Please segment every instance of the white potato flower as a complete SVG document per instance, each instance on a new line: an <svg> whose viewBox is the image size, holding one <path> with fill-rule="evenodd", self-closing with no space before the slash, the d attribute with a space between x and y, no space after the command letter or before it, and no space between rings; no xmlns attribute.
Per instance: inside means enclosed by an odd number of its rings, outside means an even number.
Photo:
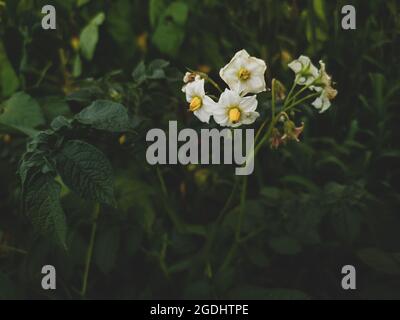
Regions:
<svg viewBox="0 0 400 320"><path fill-rule="evenodd" d="M187 84L192 82L197 81L201 79L200 75L197 74L192 72L186 72L183 78L184 85L182 87L182 92L185 92Z"/></svg>
<svg viewBox="0 0 400 320"><path fill-rule="evenodd" d="M334 99L338 92L332 86L332 81L331 76L327 75L326 68L324 61L320 61L320 67L318 79L312 89L318 92L321 92L321 94L312 104L315 108L320 110L320 113L322 113L327 110L328 110L331 105L330 101Z"/></svg>
<svg viewBox="0 0 400 320"><path fill-rule="evenodd" d="M189 104L189 111L193 112L194 114L200 121L208 123L216 104L212 99L205 94L204 83L204 79L188 82L185 92L186 94L186 99Z"/></svg>
<svg viewBox="0 0 400 320"><path fill-rule="evenodd" d="M295 82L300 85L309 85L315 81L318 78L319 74L318 70L312 63L309 57L301 55L298 59L293 61L289 64L288 65L289 68L293 70L296 76Z"/></svg>
<svg viewBox="0 0 400 320"><path fill-rule="evenodd" d="M258 103L255 95L253 96L244 97L240 96L238 92L232 90L226 89L221 95L218 102L215 107L213 111L214 120L221 126L237 127L243 124L251 124L259 117L259 113L255 111L257 107Z"/></svg>
<svg viewBox="0 0 400 320"><path fill-rule="evenodd" d="M220 76L228 85L230 89L235 91L244 96L249 93L258 93L266 91L265 74L267 68L266 63L262 60L251 56L243 49L235 54L234 56L228 64L220 70Z"/></svg>

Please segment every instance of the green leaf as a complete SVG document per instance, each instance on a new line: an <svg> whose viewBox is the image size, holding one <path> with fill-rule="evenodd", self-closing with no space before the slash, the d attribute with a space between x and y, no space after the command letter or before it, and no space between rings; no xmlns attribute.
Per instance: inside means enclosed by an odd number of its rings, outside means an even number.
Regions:
<svg viewBox="0 0 400 320"><path fill-rule="evenodd" d="M2 42L0 42L0 96L7 97L9 96L17 90L19 86L19 81L17 76L7 56Z"/></svg>
<svg viewBox="0 0 400 320"><path fill-rule="evenodd" d="M82 63L81 58L79 54L76 54L74 59L73 62L73 68L72 73L73 77L78 78L82 73Z"/></svg>
<svg viewBox="0 0 400 320"><path fill-rule="evenodd" d="M70 189L78 194L85 199L93 200L103 204L115 205L113 182L113 177L112 168L108 160L102 152L92 145L78 140L72 140L65 143L65 144L56 156L57 169L63 181Z"/></svg>
<svg viewBox="0 0 400 320"><path fill-rule="evenodd" d="M164 12L165 6L165 1L163 0L150 0L149 3L149 17L150 23L153 28L157 25L163 12Z"/></svg>
<svg viewBox="0 0 400 320"><path fill-rule="evenodd" d="M67 116L71 114L70 109L68 105L63 97L53 96L48 96L44 98L39 100L39 102L42 108L45 117L48 122L50 122L58 116L62 115Z"/></svg>
<svg viewBox="0 0 400 320"><path fill-rule="evenodd" d="M31 221L35 229L41 234L50 236L58 243L65 247L66 247L66 239L67 227L64 213L60 203L60 196L61 186L54 180L53 176L46 174L44 175L38 172L28 177L25 185L24 200L24 206L25 212Z"/></svg>
<svg viewBox="0 0 400 320"><path fill-rule="evenodd" d="M146 72L146 67L144 61L141 61L135 68L132 74L132 78L137 82L140 84L145 81L147 77Z"/></svg>
<svg viewBox="0 0 400 320"><path fill-rule="evenodd" d="M120 48L122 53L124 57L130 59L134 53L136 45L135 38L135 34L132 23L131 18L135 13L134 8L133 2L130 0L117 0L119 1L114 1L107 15L107 27L108 31Z"/></svg>
<svg viewBox="0 0 400 320"><path fill-rule="evenodd" d="M313 4L314 10L317 16L322 22L326 22L325 7L325 0L313 0Z"/></svg>
<svg viewBox="0 0 400 320"><path fill-rule="evenodd" d="M183 2L179 1L175 1L170 4L166 10L163 16L170 17L180 26L184 26L187 20L188 15L188 11L189 9L187 4Z"/></svg>
<svg viewBox="0 0 400 320"><path fill-rule="evenodd" d="M278 253L284 255L293 255L297 254L302 251L301 250L301 246L296 239L286 236L281 236L270 239L269 244L272 249Z"/></svg>
<svg viewBox="0 0 400 320"><path fill-rule="evenodd" d="M88 61L92 60L99 38L99 26L104 23L105 17L105 13L101 12L96 15L82 31L80 35L80 39L81 49L82 54Z"/></svg>
<svg viewBox="0 0 400 320"><path fill-rule="evenodd" d="M173 56L176 55L180 47L183 42L185 34L185 28L184 28L188 15L188 8L187 4L179 1L175 1L166 9L153 35L153 42L158 49L163 53Z"/></svg>
<svg viewBox="0 0 400 320"><path fill-rule="evenodd" d="M94 128L99 130L103 130L113 132L124 132L128 131L131 127L129 116L126 108L122 105L111 101L103 100L98 100L93 103L88 107L84 109L78 114L75 117L76 120L83 124L89 125Z"/></svg>
<svg viewBox="0 0 400 320"><path fill-rule="evenodd" d="M89 3L91 1L89 0L77 0L77 6L80 7L81 7Z"/></svg>
<svg viewBox="0 0 400 320"><path fill-rule="evenodd" d="M63 116L57 116L51 123L51 127L54 131L58 131L61 129L65 128L70 129L72 128L71 121L72 120L69 120Z"/></svg>
<svg viewBox="0 0 400 320"><path fill-rule="evenodd" d="M164 69L169 65L169 62L161 59L156 59L151 62L148 67L148 73L147 77L154 80L161 79L165 78L165 73Z"/></svg>
<svg viewBox="0 0 400 320"><path fill-rule="evenodd" d="M36 100L31 97L25 93L20 92L15 94L9 99L3 103L2 108L2 114L0 114L0 127L3 126L7 127L9 129L18 131L26 134L31 135L36 132L35 128L46 123L39 105Z"/></svg>

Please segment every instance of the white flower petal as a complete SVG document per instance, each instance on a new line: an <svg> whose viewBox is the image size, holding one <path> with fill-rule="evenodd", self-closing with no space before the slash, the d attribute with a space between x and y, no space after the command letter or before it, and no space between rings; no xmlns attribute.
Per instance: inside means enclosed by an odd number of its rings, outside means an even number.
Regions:
<svg viewBox="0 0 400 320"><path fill-rule="evenodd" d="M294 71L296 73L297 73L301 72L302 68L302 64L297 60L296 60L292 61L292 62L288 64L288 67Z"/></svg>
<svg viewBox="0 0 400 320"><path fill-rule="evenodd" d="M240 104L241 98L239 94L235 91L227 89L225 89L225 90L221 95L218 104L225 107L235 106Z"/></svg>
<svg viewBox="0 0 400 320"><path fill-rule="evenodd" d="M204 108L207 112L212 113L217 109L217 104L209 97L205 95L203 98L203 104L202 108Z"/></svg>
<svg viewBox="0 0 400 320"><path fill-rule="evenodd" d="M251 77L248 82L248 87L250 87L249 93L259 93L265 91L266 91L266 85L264 76L253 76L255 77Z"/></svg>
<svg viewBox="0 0 400 320"><path fill-rule="evenodd" d="M254 57L250 57L246 50L242 50L237 52L228 64L220 70L220 76L227 84L231 90L236 91L240 94L245 95L248 93L258 93L266 90L264 75L267 67L264 61ZM239 74L242 68L250 72L250 78L245 80L239 78ZM257 80L252 81L255 77Z"/></svg>
<svg viewBox="0 0 400 320"><path fill-rule="evenodd" d="M200 79L202 80L197 80L193 82L188 83L185 88L186 98L187 102L190 103L194 96L195 97L196 96L202 98L205 96L204 83L204 79Z"/></svg>
<svg viewBox="0 0 400 320"><path fill-rule="evenodd" d="M219 125L223 126L227 126L229 120L226 112L219 114L214 113L213 115L214 119Z"/></svg>
<svg viewBox="0 0 400 320"><path fill-rule="evenodd" d="M314 102L311 104L317 109L321 109L323 104L323 102L321 97L317 97L319 98L316 98Z"/></svg>
<svg viewBox="0 0 400 320"><path fill-rule="evenodd" d="M258 103L257 99L255 95L247 97L242 98L242 99L239 105L241 110L242 110L245 112L252 112L256 110Z"/></svg>
<svg viewBox="0 0 400 320"><path fill-rule="evenodd" d="M258 112L248 112L244 114L241 120L242 123L246 125L253 124L260 115Z"/></svg>
<svg viewBox="0 0 400 320"><path fill-rule="evenodd" d="M203 108L197 109L199 110L194 111L194 115L201 121L207 123L209 123L210 117L212 115Z"/></svg>

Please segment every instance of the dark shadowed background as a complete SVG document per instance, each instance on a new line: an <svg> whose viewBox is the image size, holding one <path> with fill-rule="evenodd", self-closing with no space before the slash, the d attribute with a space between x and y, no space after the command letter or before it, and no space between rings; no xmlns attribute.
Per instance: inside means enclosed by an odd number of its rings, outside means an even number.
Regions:
<svg viewBox="0 0 400 320"><path fill-rule="evenodd" d="M245 298L264 299L362 299L400 298L400 166L399 133L400 63L400 3L396 0L331 1L323 0L229 0L149 0L58 0L0 0L0 299L72 299L81 298L98 299L206 298L213 299ZM286 65L301 54L309 55L316 65L323 58L339 93L331 108L322 116L306 105L296 116L297 122L305 121L305 130L300 143L291 143L276 150L265 147L257 158L254 174L250 176L243 215L239 214L240 186L231 166L182 165L151 167L145 161L145 134L150 127L167 128L167 120L178 120L180 127L205 128L188 112L184 96L180 90L182 77L187 68L203 71L218 79L218 71L242 48L267 62L267 84L275 77L288 86L293 82L293 74ZM50 234L38 231L28 209L21 204L21 182L16 172L27 142L38 131L48 129L52 120L60 115L70 118L99 98L124 104L135 123L135 130L125 134L114 133L106 137L76 130L72 135L90 141L106 154L113 167L116 207L101 206L90 265L87 260L96 203L83 200L63 184L61 192L61 203L67 220L62 227L66 238L64 247ZM44 291L41 287L41 268L47 264L55 265L57 272L57 291ZM357 269L357 290L344 291L341 286L341 268L349 263ZM341 29L341 6L350 3L357 9L357 30ZM42 30L41 7L52 3L57 9L57 30ZM270 110L270 92L260 95L258 127ZM240 223L242 237L238 240L235 236ZM82 289L85 276L88 285Z"/></svg>

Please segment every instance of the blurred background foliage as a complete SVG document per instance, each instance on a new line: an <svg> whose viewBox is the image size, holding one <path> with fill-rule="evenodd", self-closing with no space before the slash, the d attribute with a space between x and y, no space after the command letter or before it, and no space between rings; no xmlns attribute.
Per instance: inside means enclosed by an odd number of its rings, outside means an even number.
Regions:
<svg viewBox="0 0 400 320"><path fill-rule="evenodd" d="M94 204L80 199L64 186L62 200L68 224L66 251L44 236L36 234L20 206L20 182L15 172L29 136L44 128L58 115L72 116L98 98L122 102L140 124L134 132L98 143L111 160L114 168L118 209L103 208L100 215L86 298L140 299L163 298L244 298L275 299L400 298L400 214L399 119L400 77L400 16L398 0L329 1L323 0L187 0L58 0L0 0L0 298L79 299ZM151 167L145 163L145 134L150 127L166 127L168 120L178 120L181 127L203 127L188 114L180 87L185 68L197 69L215 76L236 51L243 48L266 61L268 82L274 77L289 85L294 77L287 67L288 62L303 53L326 62L340 92L331 109L322 116L306 108L296 116L307 124L301 143L292 143L276 151L265 148L257 158L255 172L250 178L243 218L239 214L240 191L232 168L225 166L177 166ZM57 290L53 292L41 290L41 267L51 263L57 268ZM341 267L352 263L357 269L357 291L344 291L341 287ZM357 9L357 30L344 31L341 27L341 7L350 3ZM42 30L41 7L51 3L57 8L57 30ZM263 119L268 114L269 96L266 92L259 107ZM242 237L235 237L240 218Z"/></svg>

